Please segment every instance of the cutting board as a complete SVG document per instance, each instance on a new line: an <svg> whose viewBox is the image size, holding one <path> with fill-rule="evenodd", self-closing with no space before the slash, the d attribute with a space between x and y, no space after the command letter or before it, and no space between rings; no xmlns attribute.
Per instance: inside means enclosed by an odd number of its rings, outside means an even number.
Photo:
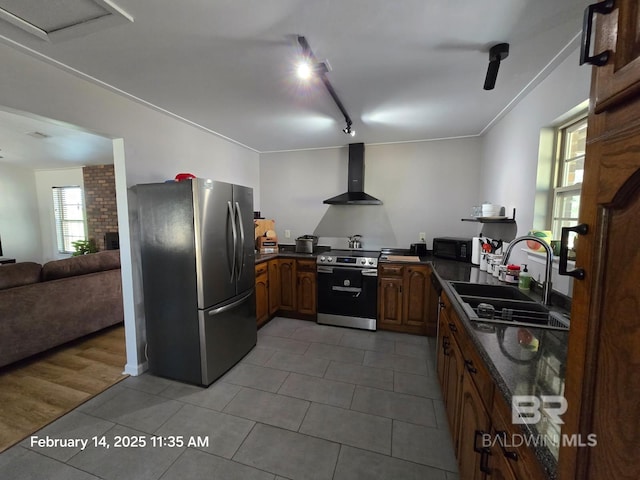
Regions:
<svg viewBox="0 0 640 480"><path fill-rule="evenodd" d="M408 256L392 255L388 255L384 257L387 261L396 262L420 262L420 258L417 256Z"/></svg>
<svg viewBox="0 0 640 480"><path fill-rule="evenodd" d="M269 231L275 231L275 221L272 219L254 219L255 231L255 237L256 239L261 236L263 236Z"/></svg>

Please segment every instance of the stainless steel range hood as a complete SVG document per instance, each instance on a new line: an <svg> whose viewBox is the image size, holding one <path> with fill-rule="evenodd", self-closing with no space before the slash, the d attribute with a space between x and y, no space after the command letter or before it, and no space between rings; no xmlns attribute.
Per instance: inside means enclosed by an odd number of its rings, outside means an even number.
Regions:
<svg viewBox="0 0 640 480"><path fill-rule="evenodd" d="M364 192L364 143L351 143L349 147L348 172L348 191L340 195L324 200L323 204L338 205L381 205L382 201Z"/></svg>

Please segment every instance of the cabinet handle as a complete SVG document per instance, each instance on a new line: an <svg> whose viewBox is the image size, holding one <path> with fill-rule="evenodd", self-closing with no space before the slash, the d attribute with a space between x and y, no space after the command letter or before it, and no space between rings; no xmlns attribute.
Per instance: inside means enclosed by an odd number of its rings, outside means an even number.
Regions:
<svg viewBox="0 0 640 480"><path fill-rule="evenodd" d="M449 329L453 332L457 332L457 329L455 324L451 322L448 323Z"/></svg>
<svg viewBox="0 0 640 480"><path fill-rule="evenodd" d="M488 466L488 457L491 453L489 447L478 447L478 437L486 435L487 432L480 430L475 430L474 434L474 438L473 447L474 452L481 454L480 469L483 473L491 474L491 470Z"/></svg>
<svg viewBox="0 0 640 480"><path fill-rule="evenodd" d="M473 366L473 362L470 360L466 360L464 361L466 370L470 373L475 374L477 373L477 369Z"/></svg>
<svg viewBox="0 0 640 480"><path fill-rule="evenodd" d="M446 308L446 304L443 302L439 302L439 304L438 304L440 309L444 309Z"/></svg>
<svg viewBox="0 0 640 480"><path fill-rule="evenodd" d="M507 451L505 447L506 431L496 431L496 438L504 456L509 459L514 461L518 461L518 453L511 451Z"/></svg>
<svg viewBox="0 0 640 480"><path fill-rule="evenodd" d="M568 251L568 238L569 232L575 232L579 235L584 235L588 233L588 224L580 224L573 227L562 227L560 250L559 267L559 275L570 276L580 280L585 279L585 272L583 268L578 268L571 271L567 271Z"/></svg>
<svg viewBox="0 0 640 480"><path fill-rule="evenodd" d="M584 11L580 58L579 64L582 65L586 63L597 66L603 66L608 62L610 54L609 50L590 56L589 57L594 14L597 13L605 15L611 13L614 8L614 0L607 0L589 5Z"/></svg>
<svg viewBox="0 0 640 480"><path fill-rule="evenodd" d="M492 471L490 467L488 465L488 460L491 453L489 449L484 449L482 453L481 454L480 467L480 471L488 475L491 475Z"/></svg>

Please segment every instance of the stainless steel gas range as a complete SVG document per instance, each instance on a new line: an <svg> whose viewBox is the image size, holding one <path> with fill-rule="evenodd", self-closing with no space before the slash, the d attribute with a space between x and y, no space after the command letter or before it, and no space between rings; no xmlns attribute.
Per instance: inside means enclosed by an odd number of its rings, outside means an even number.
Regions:
<svg viewBox="0 0 640 480"><path fill-rule="evenodd" d="M377 270L379 251L356 250L332 250L317 256L318 292L317 323L363 329L375 331L377 314Z"/></svg>

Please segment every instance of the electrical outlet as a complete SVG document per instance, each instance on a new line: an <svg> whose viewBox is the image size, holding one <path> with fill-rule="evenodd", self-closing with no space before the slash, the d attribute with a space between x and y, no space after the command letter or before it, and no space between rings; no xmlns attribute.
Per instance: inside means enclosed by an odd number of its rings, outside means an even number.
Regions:
<svg viewBox="0 0 640 480"><path fill-rule="evenodd" d="M285 238L290 238L291 236L291 231L287 229L286 231L285 229Z"/></svg>
<svg viewBox="0 0 640 480"><path fill-rule="evenodd" d="M425 242L426 240L426 232L420 232L419 235L419 241L421 242Z"/></svg>

